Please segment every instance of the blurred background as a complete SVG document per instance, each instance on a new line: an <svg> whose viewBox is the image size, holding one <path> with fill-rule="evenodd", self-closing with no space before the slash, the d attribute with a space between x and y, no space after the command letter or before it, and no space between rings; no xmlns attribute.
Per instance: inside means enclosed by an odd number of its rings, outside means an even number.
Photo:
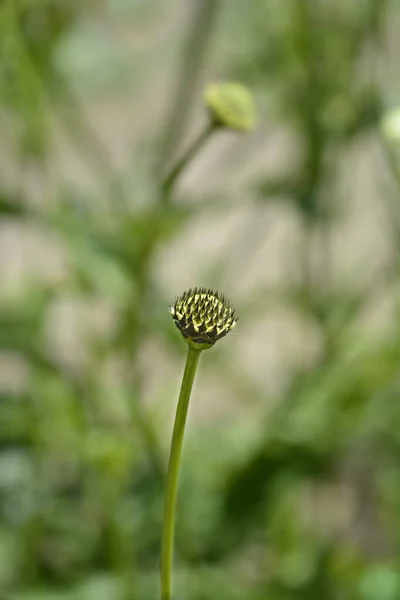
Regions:
<svg viewBox="0 0 400 600"><path fill-rule="evenodd" d="M165 474L173 421L186 350L168 312L168 305L189 286L213 287L230 297L240 318L236 331L202 356L191 403L180 483L174 577L177 600L400 600L400 315L399 292L400 220L400 119L395 110L400 103L400 6L397 0L107 0L3 0L0 6L0 598L7 600L156 600L159 596L159 551ZM163 178L208 123L203 101L204 85L216 81L239 81L253 93L258 126L247 135L226 129L214 132L169 187Z"/></svg>

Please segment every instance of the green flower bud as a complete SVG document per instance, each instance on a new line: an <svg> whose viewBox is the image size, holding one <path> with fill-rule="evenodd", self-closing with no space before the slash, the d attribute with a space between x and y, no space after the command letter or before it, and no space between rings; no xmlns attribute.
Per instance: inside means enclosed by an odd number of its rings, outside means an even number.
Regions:
<svg viewBox="0 0 400 600"><path fill-rule="evenodd" d="M210 113L212 118L216 125L243 132L254 130L256 117L253 97L248 88L238 83L224 83L222 84L209 84L206 89L204 95L204 102Z"/></svg>
<svg viewBox="0 0 400 600"><path fill-rule="evenodd" d="M182 294L176 301L174 306L170 306L170 312L174 320L176 326L179 330L187 343L192 347L199 350L211 348L215 343L235 327L237 320L234 309L226 298L217 292L203 288L194 288Z"/></svg>

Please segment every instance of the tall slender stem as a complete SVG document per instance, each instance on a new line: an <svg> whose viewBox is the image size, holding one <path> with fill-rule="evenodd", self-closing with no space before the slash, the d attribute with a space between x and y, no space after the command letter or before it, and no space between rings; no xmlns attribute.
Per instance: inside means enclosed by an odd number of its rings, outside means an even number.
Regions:
<svg viewBox="0 0 400 600"><path fill-rule="evenodd" d="M171 170L166 176L162 183L162 189L165 194L165 201L168 201L169 197L169 193L178 178L188 164L208 139L217 127L213 121L210 121L200 134L194 141L190 147L186 150L182 158L173 166Z"/></svg>
<svg viewBox="0 0 400 600"><path fill-rule="evenodd" d="M177 492L178 481L185 427L188 408L192 387L197 366L201 351L193 348L189 346L178 403L173 432L167 477L164 516L162 534L161 563L161 600L171 600L171 587L174 533Z"/></svg>
<svg viewBox="0 0 400 600"><path fill-rule="evenodd" d="M180 143L191 107L193 99L197 89L203 64L220 5L220 0L196 0L191 3L193 14L186 37L185 47L182 53L180 70L176 87L171 105L171 112L163 141L160 150L158 169L164 170L176 147Z"/></svg>

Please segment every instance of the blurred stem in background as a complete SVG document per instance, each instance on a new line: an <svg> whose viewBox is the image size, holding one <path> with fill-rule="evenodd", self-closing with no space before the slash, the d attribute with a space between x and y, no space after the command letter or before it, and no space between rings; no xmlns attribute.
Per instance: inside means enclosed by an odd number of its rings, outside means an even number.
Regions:
<svg viewBox="0 0 400 600"><path fill-rule="evenodd" d="M220 0L196 0L191 6L194 13L187 34L186 44L181 55L182 59L181 68L173 97L171 113L160 148L157 168L161 172L166 171L181 140L182 135L185 129L188 116L198 86L200 75L211 34L214 27L220 4Z"/></svg>
<svg viewBox="0 0 400 600"><path fill-rule="evenodd" d="M300 3L295 2L293 6L294 15L293 22L293 42L302 63L303 79L301 83L300 97L296 99L305 148L301 177L301 182L296 201L302 217L304 228L302 247L299 257L306 303L312 308L315 299L315 274L313 266L313 249L314 235L316 228L320 226L320 186L324 173L324 157L327 138L320 122L321 106L325 99L324 70L319 68L322 58L318 42L321 33L320 29L324 24L319 22L319 7L308 0ZM329 274L325 269L323 277L328 278Z"/></svg>
<svg viewBox="0 0 400 600"><path fill-rule="evenodd" d="M211 119L203 130L186 151L184 154L171 169L164 179L161 186L164 202L168 204L171 197L170 193L179 177L191 160L198 152L216 129L218 127Z"/></svg>

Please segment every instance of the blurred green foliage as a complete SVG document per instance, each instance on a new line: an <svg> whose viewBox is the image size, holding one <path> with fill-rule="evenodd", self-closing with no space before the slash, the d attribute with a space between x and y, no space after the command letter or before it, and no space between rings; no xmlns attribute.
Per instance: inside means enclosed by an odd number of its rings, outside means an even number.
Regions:
<svg viewBox="0 0 400 600"><path fill-rule="evenodd" d="M165 357L182 360L184 349L167 312L170 294L156 275L161 250L176 241L189 224L231 209L222 195L188 203L181 188L163 189L163 170L177 156L189 106L196 94L204 65L209 65L210 76L239 81L253 89L258 102L260 128L264 120L293 129L297 155L283 174L257 173L245 182L246 202L268 209L271 201L289 205L305 233L295 258L297 281L276 289L261 284L239 301L240 326L250 319L261 323L277 301L317 327L322 352L309 367L293 367L271 408L271 394L221 349L200 368L199 383L207 369L221 381L229 380L244 404L254 405L249 416L220 421L190 424L180 488L176 559L176 597L191 600L397 600L400 596L400 378L400 326L398 299L400 156L380 132L382 113L396 91L379 75L400 9L396 0L266 0L193 3L191 30L181 32L187 47L173 46L174 60L184 57L171 112L162 122L148 124L133 151L135 169L116 171L101 121L94 127L79 97L80 85L93 83L93 96L106 92L98 82L113 86L117 72L145 82L144 50L127 58L100 34L86 34L132 23L132 37L143 27L148 45L170 15L174 24L183 7L153 2L78 3L53 0L5 0L0 3L0 94L2 131L0 169L0 236L13 229L21 246L32 229L47 241L45 255L61 255L57 276L47 276L40 259L30 258L22 277L3 277L0 293L0 597L11 600L153 600L158 597L158 567L167 439L176 390L160 383L165 404L144 402L149 381L158 381L166 372L157 363ZM363 286L335 284L330 265L329 234L347 208L338 202L339 160L368 139L380 145L392 186L381 200L392 250L389 262ZM60 126L79 161L88 167L97 185L94 190L66 182L54 157L54 131ZM363 325L369 304L382 289L393 302L390 323L368 334ZM65 302L83 314L75 324L83 339L80 347L68 345L69 315ZM228 255L205 278L219 289L228 263ZM17 268L16 250L2 243L2 267ZM41 191L25 182L32 171ZM90 316L98 310L100 325L94 326ZM143 358L155 344L150 365ZM262 347L271 342L254 339ZM234 336L227 344L240 344Z"/></svg>

